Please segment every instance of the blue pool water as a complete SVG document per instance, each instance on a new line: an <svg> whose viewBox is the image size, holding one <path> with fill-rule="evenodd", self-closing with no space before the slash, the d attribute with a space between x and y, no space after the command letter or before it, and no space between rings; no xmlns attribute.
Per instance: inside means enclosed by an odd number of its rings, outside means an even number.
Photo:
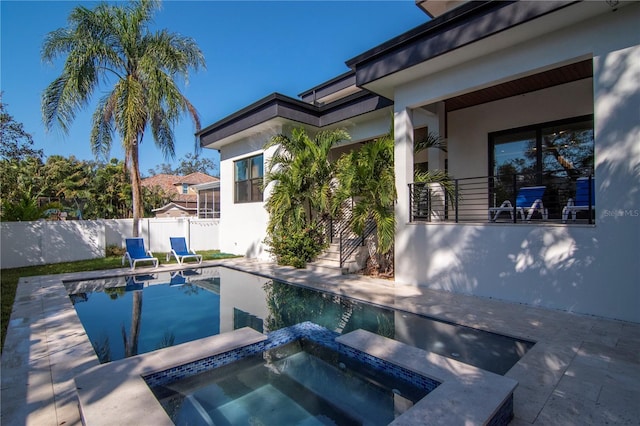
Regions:
<svg viewBox="0 0 640 426"><path fill-rule="evenodd" d="M315 333L323 337L324 344L310 339L299 339L205 372L151 387L175 425L310 425L386 425L410 408L427 394L437 383L425 388L344 354L343 345L331 343L336 334L307 322L302 328L315 328Z"/></svg>
<svg viewBox="0 0 640 426"><path fill-rule="evenodd" d="M220 333L220 297L216 290L216 280L212 279L206 288L190 284L176 286L169 283L164 283L145 287L144 281L124 280L125 287L114 287L70 295L77 313L101 361L107 362L189 341L195 340ZM137 308L141 309L138 316L135 312Z"/></svg>
<svg viewBox="0 0 640 426"><path fill-rule="evenodd" d="M422 316L369 304L344 297L317 291L226 268L198 268L172 277L167 273L148 276L104 279L65 283L80 319L101 361L106 362L180 343L229 331L248 326L264 334L307 321L320 325L339 334L362 329L387 337L500 374L507 372L534 343L439 321Z"/></svg>

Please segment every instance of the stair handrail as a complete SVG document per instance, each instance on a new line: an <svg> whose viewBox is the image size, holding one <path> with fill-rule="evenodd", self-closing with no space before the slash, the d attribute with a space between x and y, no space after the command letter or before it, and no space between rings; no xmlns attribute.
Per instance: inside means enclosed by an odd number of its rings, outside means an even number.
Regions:
<svg viewBox="0 0 640 426"><path fill-rule="evenodd" d="M364 245L366 238L374 232L377 227L375 222L372 217L368 218L365 224L365 227L361 235L359 236L352 231L352 224L355 218L351 217L346 227L344 227L340 233L339 238L340 264L340 268L342 269L346 261L355 251L359 247ZM348 231L352 235L357 236L353 238L351 243L347 244L344 233Z"/></svg>

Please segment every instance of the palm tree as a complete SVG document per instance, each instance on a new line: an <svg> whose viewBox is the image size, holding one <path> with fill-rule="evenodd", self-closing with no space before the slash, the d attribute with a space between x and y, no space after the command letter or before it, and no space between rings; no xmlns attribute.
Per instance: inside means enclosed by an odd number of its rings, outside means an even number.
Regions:
<svg viewBox="0 0 640 426"><path fill-rule="evenodd" d="M350 198L354 199L352 230L358 235L362 235L368 221L373 220L376 225L375 240L369 240L369 252L375 266L382 271L390 272L393 267L392 253L395 237L395 225L394 206L397 196L395 185L394 158L394 136L392 123L389 133L362 146L360 150L344 155L338 162L336 175L339 183L334 199L333 209L337 210L343 201ZM419 172L415 171L414 181L438 185L439 183L452 201L455 194L453 185L447 174L442 171ZM447 151L440 137L429 132L423 139L416 141L414 149L415 153L433 147Z"/></svg>
<svg viewBox="0 0 640 426"><path fill-rule="evenodd" d="M274 183L270 196L265 205L270 214L269 231L293 229L298 230L311 224L330 210L332 191L331 185L334 173L334 165L329 160L330 149L338 142L350 139L349 134L343 130L321 131L313 139L309 137L305 129L293 129L291 136L281 134L275 136L265 145L265 149L278 146L268 165L264 183L265 187L272 182Z"/></svg>
<svg viewBox="0 0 640 426"><path fill-rule="evenodd" d="M373 220L376 225L376 241L370 242L370 254L375 263L379 265L381 270L386 270L392 265L385 261L392 251L394 242L395 229L394 205L396 198L394 167L394 143L393 132L388 134L365 144L358 150L342 156L338 162L337 177L339 184L334 201L334 208L338 207L345 199L352 198L356 201L353 208L353 221L352 228L355 233L361 235L368 221Z"/></svg>
<svg viewBox="0 0 640 426"><path fill-rule="evenodd" d="M187 81L190 69L197 70L205 65L204 56L193 39L166 31L152 32L148 29L154 11L159 8L159 2L152 0L138 0L126 5L113 5L102 3L92 10L79 6L73 9L68 19L69 25L47 34L42 50L42 58L49 63L61 56L67 56L62 72L45 90L42 97L42 111L44 124L49 129L56 123L66 133L78 111L87 105L102 81L111 85L111 89L99 102L93 114L90 141L93 153L98 157L106 158L110 150L114 131L120 136L131 178L133 206L133 235L138 236L138 219L143 216L143 209L139 167L139 146L142 142L146 128L150 128L156 145L168 159L174 157L174 138L173 127L184 113L194 120L196 130L200 129L199 117L194 107L178 88L175 78L182 78Z"/></svg>
<svg viewBox="0 0 640 426"><path fill-rule="evenodd" d="M319 254L325 243L322 227L319 220L328 215L331 202L334 166L329 160L330 149L339 141L350 139L345 130L321 131L313 139L307 135L306 130L297 128L293 130L290 136L280 134L270 139L264 148L277 147L267 166L267 171L264 181L264 187L271 185L271 193L266 203L266 207L269 213L266 242L279 263L302 268L311 260Z"/></svg>

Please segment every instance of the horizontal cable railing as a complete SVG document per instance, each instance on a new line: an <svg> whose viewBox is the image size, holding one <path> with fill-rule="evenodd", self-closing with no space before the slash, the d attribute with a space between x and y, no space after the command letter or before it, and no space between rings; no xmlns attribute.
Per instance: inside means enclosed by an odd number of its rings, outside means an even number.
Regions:
<svg viewBox="0 0 640 426"><path fill-rule="evenodd" d="M511 223L543 221L553 223L594 223L595 201L594 178L590 171L580 173L576 172L569 176L561 171L552 171L543 173L519 174L504 176L487 176L452 179L453 191L446 192L439 183L409 183L410 199L410 222L507 222Z"/></svg>

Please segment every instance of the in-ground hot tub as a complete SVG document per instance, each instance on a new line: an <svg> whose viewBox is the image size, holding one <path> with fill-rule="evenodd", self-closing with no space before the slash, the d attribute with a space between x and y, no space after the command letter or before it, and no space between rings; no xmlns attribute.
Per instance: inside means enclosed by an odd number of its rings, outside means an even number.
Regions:
<svg viewBox="0 0 640 426"><path fill-rule="evenodd" d="M76 377L81 413L86 424L96 425L131 424L143 422L164 425L174 424L149 387L176 382L203 372L259 354L268 353L269 349L305 338L308 330L317 336L318 326L306 323L282 329L266 336L248 328L238 330L95 367ZM434 389L393 421L393 425L412 424L482 424L497 425L508 424L513 415L513 392L518 383L514 380L362 330L357 330L338 337L328 332L327 341L337 345L340 353L349 353L361 362L392 370Z"/></svg>

